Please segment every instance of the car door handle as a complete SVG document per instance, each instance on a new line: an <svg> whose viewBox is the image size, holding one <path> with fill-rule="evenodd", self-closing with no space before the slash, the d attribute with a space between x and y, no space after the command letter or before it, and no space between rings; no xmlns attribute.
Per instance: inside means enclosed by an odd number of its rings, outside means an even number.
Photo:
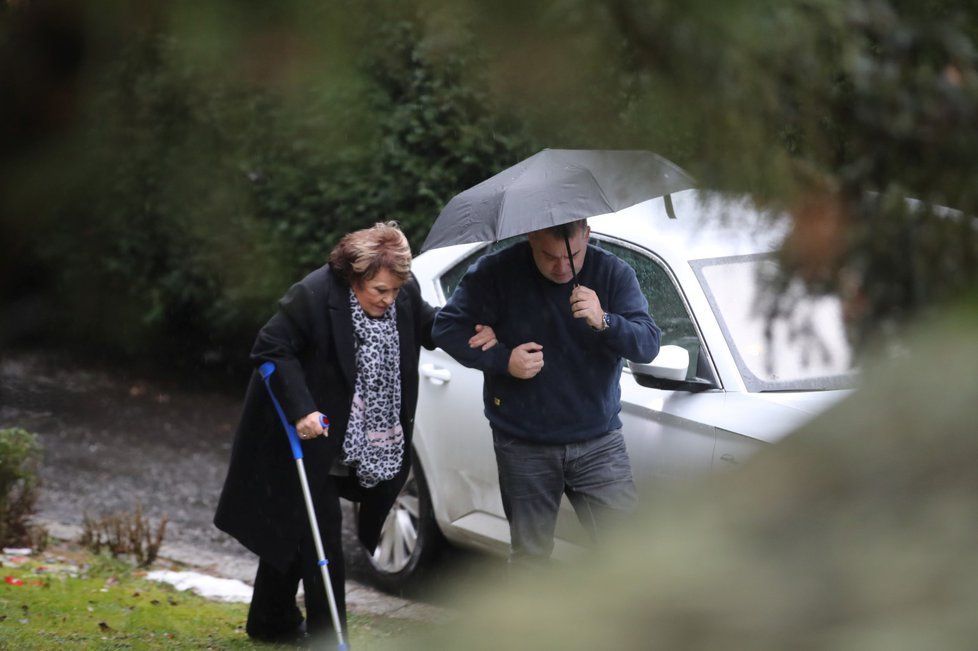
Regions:
<svg viewBox="0 0 978 651"><path fill-rule="evenodd" d="M423 364L420 368L421 375L427 378L436 385L441 385L446 383L451 380L451 372L447 369L436 366L432 364Z"/></svg>

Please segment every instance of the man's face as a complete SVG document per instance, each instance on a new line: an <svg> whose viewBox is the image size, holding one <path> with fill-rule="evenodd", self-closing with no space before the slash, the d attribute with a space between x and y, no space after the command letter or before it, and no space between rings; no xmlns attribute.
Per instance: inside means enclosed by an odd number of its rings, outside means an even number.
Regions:
<svg viewBox="0 0 978 651"><path fill-rule="evenodd" d="M543 276L554 283L561 284L569 282L573 277L565 243L563 237L552 235L544 231L536 231L528 234L527 238L533 253L534 261L538 269ZM569 238L570 247L574 262L574 268L579 271L582 266L586 252L586 247L590 232L589 226L579 230Z"/></svg>

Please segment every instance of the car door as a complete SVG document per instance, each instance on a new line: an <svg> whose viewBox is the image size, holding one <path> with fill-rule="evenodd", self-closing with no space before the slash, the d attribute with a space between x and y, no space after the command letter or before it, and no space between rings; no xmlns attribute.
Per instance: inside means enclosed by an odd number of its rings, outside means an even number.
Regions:
<svg viewBox="0 0 978 651"><path fill-rule="evenodd" d="M690 362L686 380L700 382L705 390L694 392L657 389L639 385L626 366L622 376L622 422L636 477L639 481L684 479L707 472L712 464L715 436L711 415L721 410L724 396L696 321L689 309L684 293L665 263L644 249L619 241L594 237L594 243L620 257L634 269L650 307L650 312L662 331L661 345L678 345L688 351Z"/></svg>
<svg viewBox="0 0 978 651"><path fill-rule="evenodd" d="M418 421L416 427L417 445L422 446L435 509L446 535L450 538L461 534L457 529L465 530L467 540L472 534L504 544L508 543L508 529L499 492L491 430L485 417L482 395L483 377L481 372L462 366L440 348L433 351L422 350L419 368L420 375ZM474 261L489 249L484 246L451 265L438 276L437 284L442 304L451 294L461 278Z"/></svg>

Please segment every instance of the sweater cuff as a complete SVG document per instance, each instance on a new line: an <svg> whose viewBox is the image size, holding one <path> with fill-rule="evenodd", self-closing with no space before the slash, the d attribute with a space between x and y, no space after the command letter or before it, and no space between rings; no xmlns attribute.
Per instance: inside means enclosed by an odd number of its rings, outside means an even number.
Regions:
<svg viewBox="0 0 978 651"><path fill-rule="evenodd" d="M485 370L495 374L508 374L508 370L509 360L511 353L510 349L497 342L497 345L485 352L486 358L486 365Z"/></svg>

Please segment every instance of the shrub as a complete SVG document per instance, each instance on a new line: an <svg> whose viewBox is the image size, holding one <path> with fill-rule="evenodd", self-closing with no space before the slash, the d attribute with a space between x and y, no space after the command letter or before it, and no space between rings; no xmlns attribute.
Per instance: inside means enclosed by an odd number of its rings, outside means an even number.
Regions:
<svg viewBox="0 0 978 651"><path fill-rule="evenodd" d="M488 82L478 75L467 47L433 48L418 21L398 21L382 29L383 40L361 52L349 86L312 79L291 92L203 67L189 54L187 38L151 31L128 37L118 56L93 71L80 115L79 158L65 168L65 187L30 224L30 246L51 280L52 309L72 317L50 320L46 334L55 341L84 345L191 369L244 362L254 336L288 286L322 264L343 234L383 219L398 219L416 250L445 200L531 153L515 128L492 114Z"/></svg>
<svg viewBox="0 0 978 651"><path fill-rule="evenodd" d="M23 545L33 546L44 541L37 530L30 525L29 518L33 511L39 485L38 474L41 458L41 448L36 435L20 428L0 429L0 545L18 546Z"/></svg>
<svg viewBox="0 0 978 651"><path fill-rule="evenodd" d="M137 504L133 512L122 512L102 516L97 519L85 514L83 524L83 532L79 542L96 554L100 554L103 548L107 549L113 557L128 556L135 560L140 567L147 567L155 561L164 537L168 519L164 513L154 532L149 520L143 516L141 505Z"/></svg>

